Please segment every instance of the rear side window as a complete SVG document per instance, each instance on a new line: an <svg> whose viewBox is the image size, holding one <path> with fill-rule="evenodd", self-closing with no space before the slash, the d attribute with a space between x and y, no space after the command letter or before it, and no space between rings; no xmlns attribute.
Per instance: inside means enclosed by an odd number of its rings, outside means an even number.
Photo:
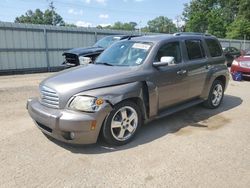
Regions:
<svg viewBox="0 0 250 188"><path fill-rule="evenodd" d="M189 60L192 60L201 59L205 57L204 49L203 48L200 40L186 40L185 42L187 50Z"/></svg>
<svg viewBox="0 0 250 188"><path fill-rule="evenodd" d="M222 55L222 51L220 45L217 40L211 39L205 39L207 45L211 56L213 57L217 57Z"/></svg>

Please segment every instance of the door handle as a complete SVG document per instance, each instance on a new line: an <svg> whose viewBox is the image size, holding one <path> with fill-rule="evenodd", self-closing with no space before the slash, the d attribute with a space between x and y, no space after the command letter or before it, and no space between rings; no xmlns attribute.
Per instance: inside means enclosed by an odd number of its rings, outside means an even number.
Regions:
<svg viewBox="0 0 250 188"><path fill-rule="evenodd" d="M211 65L206 65L206 69L210 69L211 67Z"/></svg>
<svg viewBox="0 0 250 188"><path fill-rule="evenodd" d="M182 75L186 73L188 71L184 70L181 70L177 71L177 73L178 75Z"/></svg>

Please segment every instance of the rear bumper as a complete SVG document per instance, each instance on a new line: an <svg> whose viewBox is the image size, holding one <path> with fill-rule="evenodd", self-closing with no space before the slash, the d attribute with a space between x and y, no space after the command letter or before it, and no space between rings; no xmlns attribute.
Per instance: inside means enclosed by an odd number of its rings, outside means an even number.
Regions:
<svg viewBox="0 0 250 188"><path fill-rule="evenodd" d="M29 99L27 102L27 108L30 115L39 129L44 133L58 140L69 143L80 144L91 144L96 142L103 122L105 118L112 109L109 104L105 104L98 112L94 113L88 113L73 111L65 109L54 109L44 106L36 99ZM69 135L74 135L73 138Z"/></svg>

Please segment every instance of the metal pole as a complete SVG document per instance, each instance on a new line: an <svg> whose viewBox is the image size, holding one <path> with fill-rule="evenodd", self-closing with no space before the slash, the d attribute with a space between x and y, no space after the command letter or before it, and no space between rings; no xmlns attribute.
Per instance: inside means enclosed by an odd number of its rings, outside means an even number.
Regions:
<svg viewBox="0 0 250 188"><path fill-rule="evenodd" d="M45 27L44 30L44 34L45 48L46 57L47 67L47 71L50 72L51 71L49 59L48 43L47 38L47 31Z"/></svg>
<svg viewBox="0 0 250 188"><path fill-rule="evenodd" d="M244 36L244 50L246 50L246 33Z"/></svg>
<svg viewBox="0 0 250 188"><path fill-rule="evenodd" d="M94 32L95 38L95 42L97 42L97 31Z"/></svg>

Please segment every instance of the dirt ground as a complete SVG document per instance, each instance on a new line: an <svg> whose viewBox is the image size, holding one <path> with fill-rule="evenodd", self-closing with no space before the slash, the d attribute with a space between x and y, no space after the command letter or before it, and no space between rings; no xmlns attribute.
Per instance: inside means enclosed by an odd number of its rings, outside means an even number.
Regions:
<svg viewBox="0 0 250 188"><path fill-rule="evenodd" d="M101 143L85 146L71 146L47 138L34 125L25 108L27 99L32 96L38 96L38 83L51 74L34 74L30 75L6 76L0 77L0 138L1 142L0 151L0 187L130 187L246 187L250 186L250 82L245 81L239 82L231 81L227 90L221 107L215 110L209 110L199 106L194 107L150 123L142 127L135 140L131 143L121 147L113 148L108 147Z"/></svg>

